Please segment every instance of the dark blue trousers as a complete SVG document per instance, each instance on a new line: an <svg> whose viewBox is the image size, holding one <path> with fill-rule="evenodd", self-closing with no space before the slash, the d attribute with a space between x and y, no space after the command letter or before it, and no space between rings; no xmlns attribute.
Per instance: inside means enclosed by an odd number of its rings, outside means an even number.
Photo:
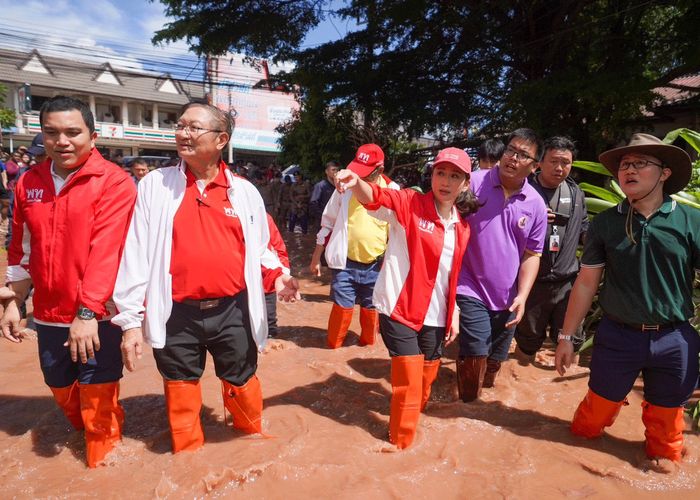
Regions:
<svg viewBox="0 0 700 500"><path fill-rule="evenodd" d="M460 357L471 356L487 356L496 361L507 361L509 348L515 332L515 327L505 328L507 322L514 318L515 314L507 310L501 311L492 311L481 301L473 297L462 295L457 295L457 304L460 309L460 327L459 342L460 348L459 353Z"/></svg>
<svg viewBox="0 0 700 500"><path fill-rule="evenodd" d="M700 335L688 322L660 331L643 331L631 328L604 317L599 326L594 339L594 346L590 368L589 388L597 394L611 401L622 401L632 389L637 378L641 372L644 382L644 397L647 402L657 406L672 408L684 405L692 394L698 382L698 356L700 348Z"/></svg>
<svg viewBox="0 0 700 500"><path fill-rule="evenodd" d="M69 347L62 345L67 341L69 333L69 327L51 326L37 324L38 346L41 368L45 382L48 386L57 388L71 386L76 380L81 384L97 384L115 382L122 378L123 366L120 346L122 337L121 329L107 321L100 321L98 325L98 334L101 346L99 351L95 351L95 357L84 364L79 360L75 363L71 360Z"/></svg>

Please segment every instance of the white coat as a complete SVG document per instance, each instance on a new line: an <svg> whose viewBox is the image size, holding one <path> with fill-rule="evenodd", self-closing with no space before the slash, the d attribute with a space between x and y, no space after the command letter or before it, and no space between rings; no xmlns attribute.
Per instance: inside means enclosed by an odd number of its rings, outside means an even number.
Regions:
<svg viewBox="0 0 700 500"><path fill-rule="evenodd" d="M141 180L138 186L138 194L118 272L113 297L118 313L111 321L124 330L142 326L146 340L154 348L164 348L166 333L165 327L172 310L172 278L170 271L174 217L184 197L186 185L185 163L181 161L178 166L163 168L153 171ZM244 274L248 295L248 304L252 335L259 349L263 348L267 338L267 322L261 270L261 265L271 269L283 267L276 255L268 249L269 233L264 203L256 188L245 179L235 176L226 168L225 173L229 187L227 194L231 204L235 209L241 223L245 244Z"/></svg>

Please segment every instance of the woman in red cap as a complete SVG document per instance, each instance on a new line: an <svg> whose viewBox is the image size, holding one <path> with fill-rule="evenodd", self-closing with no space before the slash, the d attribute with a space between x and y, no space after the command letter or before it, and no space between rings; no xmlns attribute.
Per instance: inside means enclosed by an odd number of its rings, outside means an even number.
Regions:
<svg viewBox="0 0 700 500"><path fill-rule="evenodd" d="M351 189L355 197L369 210L376 210L373 215L390 223L389 242L382 269L374 289L373 302L379 313L380 332L391 357L391 374L392 394L389 429L389 441L401 449L410 446L414 438L420 413L425 407L430 395L431 386L438 373L443 342L450 343L458 334L458 316L455 312L456 285L461 261L469 239L469 226L466 217L477 210L479 204L469 189L471 162L468 155L459 148L448 148L439 152L433 166L430 192L423 194L410 189L397 191L366 183L350 170L342 170L336 176L336 187L341 192Z"/></svg>

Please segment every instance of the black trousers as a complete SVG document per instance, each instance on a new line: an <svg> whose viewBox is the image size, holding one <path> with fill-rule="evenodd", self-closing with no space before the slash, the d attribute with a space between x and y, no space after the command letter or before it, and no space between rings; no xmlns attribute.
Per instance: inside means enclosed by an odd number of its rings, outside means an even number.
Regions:
<svg viewBox="0 0 700 500"><path fill-rule="evenodd" d="M265 299L267 312L268 334L269 338L273 338L278 335L277 316L277 293L275 292L265 293Z"/></svg>
<svg viewBox="0 0 700 500"><path fill-rule="evenodd" d="M420 331L416 331L398 322L383 314L379 314L379 329L383 340L391 356L407 356L424 354L426 361L439 359L442 355L442 345L445 334L445 328L441 327L423 326Z"/></svg>
<svg viewBox="0 0 700 500"><path fill-rule="evenodd" d="M570 294L576 275L566 280L555 282L546 282L536 281L528 297L523 318L517 326L515 339L520 350L529 355L535 354L542 346L549 330L549 337L556 346L558 334L562 327ZM573 343L576 350L582 345L585 340L584 334L579 326L574 335Z"/></svg>
<svg viewBox="0 0 700 500"><path fill-rule="evenodd" d="M248 310L247 291L243 291L233 297L224 298L218 306L210 309L201 310L196 306L173 302L172 313L166 324L166 342L164 348L152 350L159 371L166 380L197 380L201 378L205 367L207 350L212 355L217 377L225 380L236 386L242 386L255 374L257 367L257 347L252 336Z"/></svg>

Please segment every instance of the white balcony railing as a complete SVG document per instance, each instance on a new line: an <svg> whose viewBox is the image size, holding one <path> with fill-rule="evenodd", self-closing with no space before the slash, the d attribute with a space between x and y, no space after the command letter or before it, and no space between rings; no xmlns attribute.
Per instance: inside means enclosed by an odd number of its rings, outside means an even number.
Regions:
<svg viewBox="0 0 700 500"><path fill-rule="evenodd" d="M161 128L158 129L135 126L126 126L116 123L96 122L96 131L99 137L119 140L143 142L144 141L166 143L174 143L175 132L172 128L165 129ZM25 132L34 134L41 131L38 115L30 114L22 114L22 125Z"/></svg>

